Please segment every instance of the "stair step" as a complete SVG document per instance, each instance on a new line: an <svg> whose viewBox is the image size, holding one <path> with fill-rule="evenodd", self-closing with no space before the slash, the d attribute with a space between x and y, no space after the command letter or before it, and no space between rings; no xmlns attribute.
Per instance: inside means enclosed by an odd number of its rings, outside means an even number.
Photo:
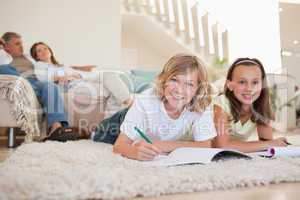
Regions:
<svg viewBox="0 0 300 200"><path fill-rule="evenodd" d="M190 3L183 0L179 1L176 0L172 1L172 6L169 5L170 2L167 0L162 0L144 1L134 0L136 1L124 0L128 4L123 3L129 13L133 12L137 12L148 17L155 18L157 22L161 24L169 35L172 35L173 39L177 41L180 45L197 55L200 55L205 58L209 62L220 55L226 58L228 57L228 45L227 34L222 34L222 40L218 39L220 33L213 27L208 22L209 15L208 13L200 18L199 17L198 27L203 30L204 38L200 38L196 36L194 19L195 21L195 9L198 14L199 12L199 8L198 4L190 8L191 7ZM174 21L171 22L169 18L170 16L170 12L174 13ZM204 46L200 46L200 41L205 41ZM173 5L173 10L167 10L172 7ZM190 21L191 17L193 22Z"/></svg>

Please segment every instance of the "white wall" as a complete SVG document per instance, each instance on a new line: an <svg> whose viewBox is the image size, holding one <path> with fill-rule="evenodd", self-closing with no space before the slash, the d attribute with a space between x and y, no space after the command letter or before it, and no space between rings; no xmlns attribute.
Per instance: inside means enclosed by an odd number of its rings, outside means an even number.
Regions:
<svg viewBox="0 0 300 200"><path fill-rule="evenodd" d="M122 17L122 66L129 68L135 68L139 67L146 68L162 68L163 66L171 56L177 53L183 53L181 52L189 53L185 48L176 42L176 40L165 32L166 31L148 18L143 16L130 15L123 14Z"/></svg>
<svg viewBox="0 0 300 200"><path fill-rule="evenodd" d="M280 73L281 69L280 43L279 12L278 1L274 0L228 0L224 1L214 0L198 0L199 4L207 10L222 24L228 29L229 35L229 49L230 59L233 60L238 57L257 57L263 62L267 72Z"/></svg>
<svg viewBox="0 0 300 200"><path fill-rule="evenodd" d="M121 27L120 4L120 0L63 0L0 0L0 11L1 15L0 20L0 35L7 31L13 31L22 35L26 53L33 43L39 41L44 41L50 45L59 61L65 64L94 64L102 66L119 66L121 58Z"/></svg>

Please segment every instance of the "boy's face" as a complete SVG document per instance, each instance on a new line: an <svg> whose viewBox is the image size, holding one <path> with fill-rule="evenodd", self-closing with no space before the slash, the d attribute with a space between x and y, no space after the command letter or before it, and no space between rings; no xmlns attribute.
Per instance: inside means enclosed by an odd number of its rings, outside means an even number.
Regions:
<svg viewBox="0 0 300 200"><path fill-rule="evenodd" d="M261 71L259 67L255 65L251 66L247 66L241 65L235 68L233 72L232 79L231 81L228 81L227 85L229 89L233 92L236 98L244 105L250 105L256 100L259 98L262 88L262 75Z"/></svg>
<svg viewBox="0 0 300 200"><path fill-rule="evenodd" d="M171 79L166 82L164 90L164 95L167 101L166 102L166 108L173 111L182 111L182 110L186 105L190 103L192 99L196 94L198 87L198 75L196 71L185 74L173 76Z"/></svg>
<svg viewBox="0 0 300 200"><path fill-rule="evenodd" d="M17 37L13 37L9 42L5 43L4 48L10 55L14 57L18 57L23 55L23 46L21 38Z"/></svg>

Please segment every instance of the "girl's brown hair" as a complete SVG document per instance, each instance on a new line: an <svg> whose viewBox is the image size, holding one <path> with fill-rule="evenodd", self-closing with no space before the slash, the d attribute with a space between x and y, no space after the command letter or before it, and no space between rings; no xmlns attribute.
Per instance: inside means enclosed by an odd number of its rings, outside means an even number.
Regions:
<svg viewBox="0 0 300 200"><path fill-rule="evenodd" d="M37 47L38 45L42 45L46 46L49 50L51 54L51 59L50 57L52 64L59 66L61 65L59 63L54 56L52 49L46 44L43 42L36 42L38 43L34 43L30 50L31 55L34 60L36 61L40 61L37 56Z"/></svg>
<svg viewBox="0 0 300 200"><path fill-rule="evenodd" d="M201 112L210 104L211 100L211 87L208 82L207 73L204 65L200 59L195 56L186 54L177 54L169 59L165 65L162 71L156 78L155 82L155 86L156 93L162 101L165 101L164 92L165 87L167 81L168 81L175 76L181 74L191 73L192 72L197 71L198 77L198 88L196 94L192 99L187 108L191 111Z"/></svg>
<svg viewBox="0 0 300 200"><path fill-rule="evenodd" d="M235 68L241 65L250 67L257 66L261 70L262 78L261 76L262 84L262 89L260 95L257 100L253 102L251 112L252 110L251 121L256 123L259 124L265 124L265 125L269 123L269 120L274 118L271 109L270 105L269 90L267 85L266 74L264 68L262 64L258 59L254 58L239 58L233 62L228 71L227 77L227 81L232 81L233 74ZM227 97L230 103L230 107L234 122L235 122L239 121L242 108L242 104L241 103L235 96L233 92L228 88L227 84L225 84L224 89L225 96Z"/></svg>

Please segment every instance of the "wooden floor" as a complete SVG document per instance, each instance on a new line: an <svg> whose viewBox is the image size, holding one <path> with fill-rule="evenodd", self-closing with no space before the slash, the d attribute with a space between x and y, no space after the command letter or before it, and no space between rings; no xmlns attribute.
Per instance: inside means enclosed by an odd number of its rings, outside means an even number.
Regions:
<svg viewBox="0 0 300 200"><path fill-rule="evenodd" d="M173 200L190 199L188 200L199 199L219 200L228 199L251 200L253 199L258 200L300 200L300 182L296 183L284 183L266 186L246 188L240 188L229 190L224 190L226 191L221 190L208 192L203 192L183 194L167 195L155 198L136 198L136 200L151 200L155 199L164 200ZM13 153L14 149L8 148L6 146L3 142L0 142L0 164ZM289 141L295 144L300 145L300 132L298 133L294 134L288 136Z"/></svg>

